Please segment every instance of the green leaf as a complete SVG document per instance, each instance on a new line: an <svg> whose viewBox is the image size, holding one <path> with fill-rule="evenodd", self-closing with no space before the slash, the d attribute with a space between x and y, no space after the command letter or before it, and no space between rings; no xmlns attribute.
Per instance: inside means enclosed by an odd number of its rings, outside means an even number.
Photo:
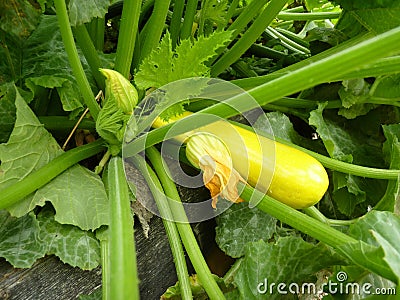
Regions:
<svg viewBox="0 0 400 300"><path fill-rule="evenodd" d="M11 1L1 1L0 4L0 29L1 29L21 39L27 38L30 34L36 27L40 20L41 10L39 6L32 1L24 0L15 0Z"/></svg>
<svg viewBox="0 0 400 300"><path fill-rule="evenodd" d="M16 114L15 104L16 90L14 84L8 83L0 86L0 129L1 127L0 134L0 143L3 143L7 141L12 131L14 125L15 119L15 112Z"/></svg>
<svg viewBox="0 0 400 300"><path fill-rule="evenodd" d="M230 41L231 32L227 31L213 32L208 38L202 36L192 44L189 39L182 40L180 44L173 51L169 31L164 35L158 47L145 57L135 77L135 83L138 88L143 89L164 87L169 83L174 82L172 95L168 94L165 96L162 105L165 109L160 118L167 120L171 117L180 114L184 111L183 105L186 104L189 95L197 95L204 87L204 81L197 82L195 78L188 85L188 81L184 81L179 89L180 79L198 77L209 77L210 71L209 66L206 65L209 60L217 54L217 50L223 47L226 43ZM176 105L170 107L171 103Z"/></svg>
<svg viewBox="0 0 400 300"><path fill-rule="evenodd" d="M384 153L386 158L390 163L390 169L400 169L400 124L393 124L384 126L383 125L383 130L386 140L383 146ZM375 207L375 209L380 210L385 210L393 212L398 215L400 215L400 178L398 179L389 181L387 187L386 191L384 195L379 202Z"/></svg>
<svg viewBox="0 0 400 300"><path fill-rule="evenodd" d="M399 101L400 99L400 75L398 74L392 74L394 75L382 76L380 77L375 80L374 84L374 88L372 96L381 99L386 99L390 100Z"/></svg>
<svg viewBox="0 0 400 300"><path fill-rule="evenodd" d="M32 213L26 215L20 218L11 217L8 212L0 209L0 257L3 257L15 267L20 268L26 268L31 267L36 260L44 256L46 251L46 248L39 238L39 231L40 233L39 225L34 214Z"/></svg>
<svg viewBox="0 0 400 300"><path fill-rule="evenodd" d="M23 59L21 68L22 72L20 75L23 80L27 80L27 85L32 89L33 84L47 88L55 87L59 95L65 111L71 111L83 108L83 99L77 85L76 81L69 63L67 54L64 49L64 46L59 29L58 21L56 16L43 15L39 25L23 46ZM84 57L78 49L79 54L87 77L93 89L96 90L97 88L89 67ZM16 51L14 48L9 51Z"/></svg>
<svg viewBox="0 0 400 300"><path fill-rule="evenodd" d="M159 47L151 52L143 61L135 77L135 82L138 87L142 89L147 89L151 87L160 87L168 83L181 79L192 77L209 77L209 68L205 65L209 60L217 54L217 50L226 45L230 40L231 32L227 31L213 32L209 37L201 37L192 44L189 39L182 40L180 46L179 44L173 52L170 35L167 31L160 43Z"/></svg>
<svg viewBox="0 0 400 300"><path fill-rule="evenodd" d="M206 292L198 278L197 273L189 277L190 286L195 300L205 300L209 299ZM181 294L180 283L178 282L173 286L169 287L161 297L160 299L165 300L169 299L170 300L177 300L182 299ZM222 291L226 292L232 289L232 286L228 286L223 279L213 274L211 274Z"/></svg>
<svg viewBox="0 0 400 300"><path fill-rule="evenodd" d="M369 30L379 34L394 28L400 26L400 21L398 16L400 15L400 7L394 7L392 8L387 7L383 8L369 9L356 10L352 12L360 22L362 24ZM394 3L397 3L398 6L398 1L391 1Z"/></svg>
<svg viewBox="0 0 400 300"><path fill-rule="evenodd" d="M286 140L295 144L317 152L325 154L326 152L324 146L320 140L313 140L310 138L306 138L300 135L294 128L292 123L288 117L284 114L280 112L270 112L262 116L257 119L253 126L256 129L258 129L264 132L270 133L272 128L273 136Z"/></svg>
<svg viewBox="0 0 400 300"><path fill-rule="evenodd" d="M215 23L217 26L222 24L222 25L226 23L225 18L226 20L226 12L228 4L228 0L208 0L203 2L203 6L199 12L198 13L198 18L201 15L204 20L210 23L211 27Z"/></svg>
<svg viewBox="0 0 400 300"><path fill-rule="evenodd" d="M79 300L102 300L102 288L99 288L95 290L95 291L88 295L79 295Z"/></svg>
<svg viewBox="0 0 400 300"><path fill-rule="evenodd" d="M349 174L345 174L338 172L333 172L333 179L332 179L334 186L332 197L340 212L345 215L350 217L354 217L364 213L368 210L368 205L371 206L375 205L377 200L384 195L386 187L386 182L379 180L363 178ZM362 203L359 207L356 206Z"/></svg>
<svg viewBox="0 0 400 300"><path fill-rule="evenodd" d="M9 82L16 81L21 77L19 71L21 68L21 63L23 55L21 46L22 42L20 41L18 37L13 36L10 34L1 30L0 31L0 57L3 59L0 59L0 84Z"/></svg>
<svg viewBox="0 0 400 300"><path fill-rule="evenodd" d="M349 234L361 242L360 243L354 244L346 244L339 247L346 252L351 251L361 256L372 264L376 265L382 269L388 274L393 273L400 280L400 266L398 262L400 261L400 245L398 241L400 240L400 217L393 214L394 213L383 211L372 211L360 218L359 218L357 222L350 226Z"/></svg>
<svg viewBox="0 0 400 300"><path fill-rule="evenodd" d="M398 17L400 13L400 3L397 1L386 0L372 1L368 1L358 0L354 1L344 0L335 0L334 2L338 4L347 11L351 12L352 15L365 27L369 30L377 33L381 33L396 27L400 25L400 20Z"/></svg>
<svg viewBox="0 0 400 300"><path fill-rule="evenodd" d="M216 241L220 249L224 251L228 255L236 258L244 255L245 247L247 243L257 241L261 239L267 241L272 237L276 230L276 224L277 220L269 215L264 213L256 208L251 209L248 207L248 203L241 203L230 206L223 214L218 216L217 220L216 235Z"/></svg>
<svg viewBox="0 0 400 300"><path fill-rule="evenodd" d="M79 228L71 225L62 225L54 220L54 214L49 210L45 210L38 215L38 220L40 228L40 238L44 244L48 247L46 253L49 254L54 254L60 258L64 262L74 267L78 267L84 270L89 270L98 266L101 260L100 253L100 244L93 232L79 230Z"/></svg>
<svg viewBox="0 0 400 300"><path fill-rule="evenodd" d="M342 86L338 93L340 98L342 102L343 108L339 109L339 114L349 119L353 119L361 115L365 115L372 109L376 107L374 104L364 103L369 100L369 84L363 79L353 79L351 80L346 80L342 82Z"/></svg>
<svg viewBox="0 0 400 300"><path fill-rule="evenodd" d="M304 282L311 283L316 281L315 273L324 268L343 263L343 261L326 246L321 244L315 245L308 243L297 237L290 237L280 238L275 244L262 241L255 242L247 244L244 257L237 272L234 276L234 283L238 288L242 299L281 299L282 295L277 292L275 284L274 290L267 289L271 283L286 283L286 290L291 282L300 284ZM259 293L257 286L263 293Z"/></svg>
<svg viewBox="0 0 400 300"><path fill-rule="evenodd" d="M382 144L381 145L382 136L380 132L380 124L385 121L385 117L380 115L381 110L373 111L362 118L358 118L352 121L347 120L338 116L334 110L324 111L327 103L323 104L319 104L318 108L310 112L309 124L315 126L316 130L323 142L329 154L332 158L351 163L374 167L385 167L381 154L380 156Z"/></svg>
<svg viewBox="0 0 400 300"><path fill-rule="evenodd" d="M108 10L108 8L112 1L110 0L70 0L68 5L69 13L69 17L71 26L75 26L90 22L94 18L104 18L104 17Z"/></svg>
<svg viewBox="0 0 400 300"><path fill-rule="evenodd" d="M57 177L32 195L30 195L8 209L13 216L22 216L34 209L37 205L43 206L47 200L52 203L56 211L55 220L61 223L75 225L83 229L95 229L108 222L108 201L101 178L78 164ZM63 152L54 139L44 128L21 96L17 92L15 102L16 110L16 120L14 128L8 142L0 145L0 159L2 163L0 169L0 190L14 183L43 166Z"/></svg>
<svg viewBox="0 0 400 300"><path fill-rule="evenodd" d="M76 266L82 269L92 269L98 266L100 262L100 247L99 242L95 237L93 232L83 231L74 226L68 225L62 225L54 220L54 213L49 209L45 209L36 217L32 212L19 218L12 217L4 210L0 210L0 257L4 257L8 261L15 267L20 268L30 268L36 260L46 255L54 254L60 258L63 262L75 267Z"/></svg>

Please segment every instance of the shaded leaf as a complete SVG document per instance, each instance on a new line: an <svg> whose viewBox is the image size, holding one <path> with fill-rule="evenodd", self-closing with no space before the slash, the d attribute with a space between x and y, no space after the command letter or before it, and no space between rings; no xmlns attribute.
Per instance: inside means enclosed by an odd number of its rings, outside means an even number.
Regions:
<svg viewBox="0 0 400 300"><path fill-rule="evenodd" d="M24 45L24 59L22 63L22 76L25 80L29 78L30 82L45 87L56 87L63 105L64 110L69 111L82 108L83 99L76 82L70 66L67 54L64 49L64 44L62 40L56 16L49 16L43 15L42 19L38 27L29 38ZM93 88L95 88L94 81L85 59L80 55L87 77ZM49 83L48 80L51 76L53 78Z"/></svg>
<svg viewBox="0 0 400 300"><path fill-rule="evenodd" d="M90 22L94 18L103 18L107 12L108 8L111 3L111 0L70 0L68 5L69 13L69 17L71 26L75 26Z"/></svg>
<svg viewBox="0 0 400 300"><path fill-rule="evenodd" d="M226 211L217 217L216 237L216 241L220 249L224 251L228 255L236 258L244 255L245 247L247 243L262 240L267 241L272 237L276 230L276 224L277 220L269 215L255 208L251 209L248 207L248 203L239 203L230 206Z"/></svg>
<svg viewBox="0 0 400 300"><path fill-rule="evenodd" d="M380 131L380 124L384 121L379 118L386 118L379 115L380 111L372 112L362 118L358 118L353 121L349 121L344 118L337 116L335 111L330 110L325 112L324 109L327 103L320 104L316 110L311 111L309 121L310 125L316 126L316 130L323 142L327 151L332 158L351 163L374 167L384 167L385 165L381 154L380 156L382 146L381 141L382 137Z"/></svg>
<svg viewBox="0 0 400 300"><path fill-rule="evenodd" d="M0 1L0 20L1 18L0 27L1 29L21 39L27 38L30 34L36 27L39 22L41 14L41 10L39 6L32 1L24 0L14 0L10 1Z"/></svg>
<svg viewBox="0 0 400 300"><path fill-rule="evenodd" d="M14 84L8 83L0 86L0 129L1 127L0 136L0 143L3 143L7 141L13 129L16 116L15 115L16 112L15 105L16 90Z"/></svg>

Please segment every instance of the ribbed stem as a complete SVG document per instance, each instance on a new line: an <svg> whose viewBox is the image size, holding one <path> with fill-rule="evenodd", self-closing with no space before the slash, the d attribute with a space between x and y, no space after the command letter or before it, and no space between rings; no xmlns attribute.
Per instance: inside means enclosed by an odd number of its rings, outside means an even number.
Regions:
<svg viewBox="0 0 400 300"><path fill-rule="evenodd" d="M66 6L64 0L54 0L54 4L56 8L58 22L62 38L68 57L73 73L76 79L77 83L86 105L89 109L92 116L96 120L100 110L100 108L91 89L90 85L84 72L75 44L69 20Z"/></svg>

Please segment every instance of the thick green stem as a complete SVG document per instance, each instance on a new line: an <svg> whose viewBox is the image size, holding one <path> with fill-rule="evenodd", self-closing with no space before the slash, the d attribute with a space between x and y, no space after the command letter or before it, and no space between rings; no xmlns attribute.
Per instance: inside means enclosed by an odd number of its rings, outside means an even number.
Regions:
<svg viewBox="0 0 400 300"><path fill-rule="evenodd" d="M77 51L68 17L66 5L64 0L54 0L54 4L56 8L57 15L59 26L62 38L68 57L73 73L76 79L77 83L86 105L89 109L92 116L96 120L100 110L99 106L95 99L95 96L92 91L89 83L87 78L85 74Z"/></svg>
<svg viewBox="0 0 400 300"><path fill-rule="evenodd" d="M105 90L105 80L104 76L100 73L99 69L101 66L101 62L95 47L85 25L79 25L74 27L73 31L76 39L88 63L98 86L101 90Z"/></svg>
<svg viewBox="0 0 400 300"><path fill-rule="evenodd" d="M205 8L207 4L208 3L206 2L210 0L203 0L201 2L201 6L199 20L198 19L199 24L198 29L198 36L203 36L204 34L205 15Z"/></svg>
<svg viewBox="0 0 400 300"><path fill-rule="evenodd" d="M95 18L94 21L96 24L96 33L95 38L93 42L95 47L97 50L102 52L104 47L105 29L105 19L103 18Z"/></svg>
<svg viewBox="0 0 400 300"><path fill-rule="evenodd" d="M233 39L237 37L243 30L252 19L259 14L263 7L268 1L264 0L260 0L256 1L252 1L249 5L248 4L236 19L228 28L230 30L234 31L232 38Z"/></svg>
<svg viewBox="0 0 400 300"><path fill-rule="evenodd" d="M182 299L187 300L192 299L192 294L191 289L185 257L179 234L176 225L172 220L174 219L166 197L163 192L162 186L157 176L151 168L146 163L141 157L132 157L134 163L143 175L150 189L162 218L163 222L169 241L172 254L173 255L176 268L177 276L179 281Z"/></svg>
<svg viewBox="0 0 400 300"><path fill-rule="evenodd" d="M156 0L154 6L153 12L151 16L146 25L145 34L141 33L140 36L141 52L141 56L140 61L148 55L158 44L160 40L164 27L166 18L170 4L170 0Z"/></svg>
<svg viewBox="0 0 400 300"><path fill-rule="evenodd" d="M171 36L172 47L175 48L178 42L178 40L181 28L183 9L184 11L185 1L183 0L175 0L173 13L172 16L169 29Z"/></svg>
<svg viewBox="0 0 400 300"><path fill-rule="evenodd" d="M180 125L173 133L178 135L213 122L213 118L199 118L199 115L215 115L226 118L236 115L240 112L244 112L263 105L273 102L286 96L314 86L321 83L330 81L362 66L399 51L397 46L400 42L400 27L359 43L316 61L310 64L302 65L298 68L282 74L278 77L254 88L245 93L238 95L178 121ZM129 157L143 150L143 147L147 147L163 141L165 136L172 126L172 123L161 128L155 129L148 133L144 134L131 143L124 147L125 154ZM253 102L247 101L249 94L257 100Z"/></svg>
<svg viewBox="0 0 400 300"><path fill-rule="evenodd" d="M193 26L193 23L197 8L198 2L198 0L188 0L186 6L183 25L182 26L180 36L181 40L186 39L191 37L192 30Z"/></svg>
<svg viewBox="0 0 400 300"><path fill-rule="evenodd" d="M277 18L281 20L302 21L303 21L323 20L328 19L336 19L340 17L341 12L319 12L303 13L287 12L283 11L278 14Z"/></svg>
<svg viewBox="0 0 400 300"><path fill-rule="evenodd" d="M288 0L271 0L268 5L263 11L256 19L250 27L243 35L235 45L230 49L219 59L214 64L211 69L211 75L215 77L217 76L233 63L240 58L240 57L259 37L265 29L273 20L286 3Z"/></svg>
<svg viewBox="0 0 400 300"><path fill-rule="evenodd" d="M141 4L141 0L125 0L123 6L120 28L119 32L117 48L115 66L115 70L122 74L125 77L129 79L130 71L132 62L133 54L135 47L136 37L138 30L138 24L140 13Z"/></svg>
<svg viewBox="0 0 400 300"><path fill-rule="evenodd" d="M197 273L197 275L201 283L208 295L210 299L225 299L224 295L213 278L199 247L190 225L188 222L185 211L182 205L179 205L181 201L175 185L171 178L167 169L165 169L165 165L159 152L154 148L148 148L147 154L160 180L166 195L177 203L172 211L174 218L179 221L176 225L180 234L183 243L191 261Z"/></svg>
<svg viewBox="0 0 400 300"><path fill-rule="evenodd" d="M258 191L247 185L240 183L238 185L240 191L242 191L240 197L246 201L257 201L257 208L269 214L284 223L332 247L340 254L349 259L355 264L380 275L395 282L397 281L393 277L393 273L389 269L369 263L363 256L344 251L341 247L347 244L358 244L359 241L335 229L284 204Z"/></svg>
<svg viewBox="0 0 400 300"><path fill-rule="evenodd" d="M120 157L113 157L110 161L108 167L108 191L110 208L109 241L109 272L110 280L109 293L111 299L139 299L139 284L136 263L136 256L133 225L133 217L131 211L128 187L124 171L123 162Z"/></svg>
<svg viewBox="0 0 400 300"><path fill-rule="evenodd" d="M330 57L357 45L363 42L369 38L373 37L373 34L369 33L368 34L356 37L342 43L335 47L329 49L311 57L289 66L272 73L254 78L248 78L230 81L233 83L246 90L249 90L273 80L283 76L284 75L301 69L325 59ZM341 74L336 74L332 81L339 79L344 75L349 73L354 70L346 70L348 71ZM363 67L370 64L372 61L365 61ZM339 62L341 57L337 57Z"/></svg>
<svg viewBox="0 0 400 300"><path fill-rule="evenodd" d="M82 160L90 157L102 151L106 148L103 140L98 140L98 141L82 146L75 148L64 153L57 157L41 168L25 177L25 178L6 188L1 191L0 209L6 208L16 203L23 198L35 191L49 182L58 175L60 174L70 167Z"/></svg>

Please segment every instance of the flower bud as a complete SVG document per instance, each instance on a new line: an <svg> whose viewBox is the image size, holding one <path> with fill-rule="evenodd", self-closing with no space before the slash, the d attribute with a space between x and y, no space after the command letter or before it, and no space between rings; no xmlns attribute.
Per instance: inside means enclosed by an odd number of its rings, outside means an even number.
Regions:
<svg viewBox="0 0 400 300"><path fill-rule="evenodd" d="M113 98L119 108L126 114L132 114L134 108L137 104L138 100L138 94L136 88L123 76L118 72L113 70L107 69L100 69L100 71L106 78L106 89L105 93L107 101Z"/></svg>

